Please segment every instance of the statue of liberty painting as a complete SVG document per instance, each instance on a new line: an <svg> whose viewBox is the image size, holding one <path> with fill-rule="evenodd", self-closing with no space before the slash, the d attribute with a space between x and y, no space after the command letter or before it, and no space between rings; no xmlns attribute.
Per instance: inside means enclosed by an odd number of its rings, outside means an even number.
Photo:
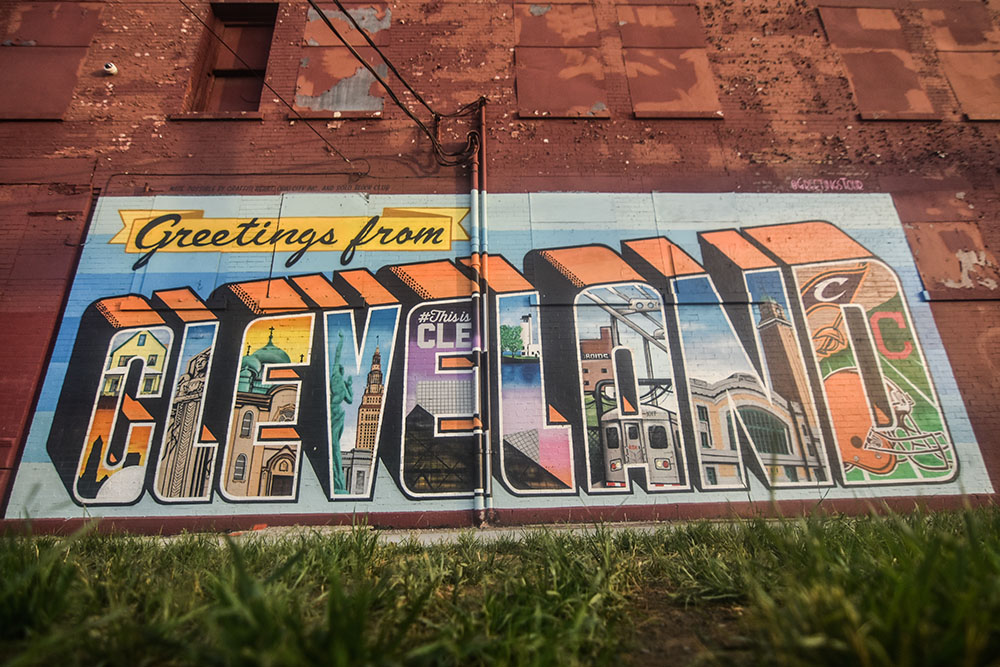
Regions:
<svg viewBox="0 0 1000 667"><path fill-rule="evenodd" d="M352 377L345 377L344 368L340 361L344 342L344 335L340 331L339 340L331 366L330 385L330 408L332 460L334 493L339 494L348 493L342 463L340 441L344 428L345 412L342 404L352 404L353 398Z"/></svg>

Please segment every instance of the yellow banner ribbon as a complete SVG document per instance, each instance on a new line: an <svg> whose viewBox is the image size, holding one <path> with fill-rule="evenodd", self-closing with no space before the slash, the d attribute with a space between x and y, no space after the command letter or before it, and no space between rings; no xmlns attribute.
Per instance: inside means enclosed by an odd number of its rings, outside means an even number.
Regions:
<svg viewBox="0 0 1000 667"><path fill-rule="evenodd" d="M142 268L157 252L292 252L285 265L291 267L309 250L342 251L341 264L349 264L356 251L450 251L454 242L470 240L461 223L469 213L469 208L385 208L378 216L316 217L205 218L203 210L118 210L124 226L108 243L125 245L125 253L141 254L132 269Z"/></svg>

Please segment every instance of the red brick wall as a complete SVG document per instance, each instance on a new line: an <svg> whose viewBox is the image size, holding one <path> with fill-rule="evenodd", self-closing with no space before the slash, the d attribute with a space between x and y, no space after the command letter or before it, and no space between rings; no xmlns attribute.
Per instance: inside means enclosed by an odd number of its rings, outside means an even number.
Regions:
<svg viewBox="0 0 1000 667"><path fill-rule="evenodd" d="M788 190L790 178L832 176L862 179L866 190L891 190L895 178L944 180L989 192L997 165L997 134L992 124L962 121L958 105L939 67L928 29L917 6L897 10L926 88L940 116L941 122L882 122L858 120L842 61L829 43L815 9L807 2L699 3L724 120L637 120L632 117L613 2L600 0L594 4L611 119L519 119L516 114L511 3L401 3L394 7L385 51L430 102L446 112L481 95L487 96L492 191L538 189L540 184L569 183L621 190L700 189ZM0 155L5 159L84 157L96 161L95 186L103 186L114 173L151 173L343 171L347 166L299 121L290 122L287 109L266 90L262 99L263 121L176 121L167 116L181 111L204 30L177 2L130 2L104 5L102 19L63 122L42 123L4 122L0 127ZM370 159L372 180L358 183L391 183L396 190L465 190L465 182L456 171L434 168L426 139L389 102L381 119L310 121L344 155ZM293 100L307 4L281 4L268 69L269 84L287 100ZM450 129L445 122L442 138L464 139L465 126ZM106 60L117 63L120 74L108 78L99 71ZM15 3L4 2L0 22L5 22ZM110 184L117 187L130 180L117 176ZM194 7L207 17L206 3Z"/></svg>
<svg viewBox="0 0 1000 667"><path fill-rule="evenodd" d="M715 0L697 2L724 117L720 120L633 119L613 0L594 1L610 119L522 119L517 116L512 3L440 1L394 4L385 52L425 97L444 112L484 95L486 99L489 191L586 190L635 191L793 191L795 179L860 180L863 190L900 193L930 190L961 194L961 205L944 213L978 227L985 249L999 246L1000 131L995 123L966 121L937 60L930 31L919 10L935 3L872 2L895 8L921 79L940 121L860 121L842 60L829 43L813 2L768 0L750 3ZM21 441L93 194L226 192L241 185L257 192L298 189L426 193L467 191L469 176L465 169L436 166L427 140L389 101L381 118L309 121L325 139L354 162L344 162L265 89L260 120L178 120L205 34L202 27L179 3L153 0L103 4L101 20L62 121L0 121L0 316L5 323L3 355L5 383L0 402L0 490ZM990 460L993 480L1000 483L1000 469L992 454L997 355L991 327L996 317L995 301L965 302L961 290L933 308L976 432ZM294 98L307 3L281 2L268 67L268 82L286 101ZM445 120L439 132L449 146L461 144L469 125ZM9 26L18 2L0 2L0 27ZM903 220L923 223L941 212L924 210ZM108 78L100 70L109 60L118 66L119 75ZM1000 24L1000 6L987 3L994 26ZM209 5L198 1L191 5L205 18Z"/></svg>

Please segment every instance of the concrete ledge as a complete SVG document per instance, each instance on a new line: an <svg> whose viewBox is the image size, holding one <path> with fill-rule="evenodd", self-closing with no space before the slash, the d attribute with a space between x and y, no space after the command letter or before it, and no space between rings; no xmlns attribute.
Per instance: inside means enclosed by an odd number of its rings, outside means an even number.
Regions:
<svg viewBox="0 0 1000 667"><path fill-rule="evenodd" d="M491 526L519 526L545 524L713 520L727 520L759 517L766 518L793 517L818 514L823 516L904 513L917 510L938 511L995 505L1000 498L994 493L964 496L863 498L818 501L796 501L640 505L626 507L506 509L493 510L489 516ZM231 516L208 516L134 517L14 520L0 520L0 535L68 535L95 522L98 534L122 533L152 535L170 535L186 532L233 532L280 526L347 526L358 524L370 527L415 530L438 528L473 528L483 525L476 512L471 509L458 511L375 512L360 514L266 514Z"/></svg>

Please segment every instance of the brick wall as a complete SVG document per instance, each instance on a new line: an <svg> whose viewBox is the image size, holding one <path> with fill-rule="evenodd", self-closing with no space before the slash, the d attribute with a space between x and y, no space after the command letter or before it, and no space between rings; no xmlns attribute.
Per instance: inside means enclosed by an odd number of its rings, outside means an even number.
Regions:
<svg viewBox="0 0 1000 667"><path fill-rule="evenodd" d="M720 120L633 119L614 1L593 1L610 118L520 118L517 112L513 4L492 2L387 3L393 16L383 49L417 89L443 112L483 96L487 97L487 167L490 192L581 191L644 192L792 192L847 178L867 192L893 193L904 224L962 221L979 232L972 251L989 251L998 246L1000 135L996 123L967 121L942 70L923 9L979 2L872 2L865 6L892 7L938 120L929 121L864 121L859 118L843 59L830 43L814 2L767 0L750 4L723 0L696 2L723 116ZM70 103L61 121L0 121L0 197L4 213L0 239L0 300L5 322L19 322L5 335L13 380L3 392L5 422L2 428L0 467L12 469L25 432L93 194L195 194L305 190L435 194L467 192L469 171L435 165L427 138L388 100L381 118L299 120L267 89L262 96L259 120L180 120L206 37L203 27L180 3L153 1L99 3L100 23L82 63ZM990 345L993 290L978 283L974 289L954 288L932 307L962 396L996 483L1000 473L991 451L994 347ZM268 66L267 83L289 103L294 99L308 4L284 1L279 8ZM444 119L439 134L448 147L461 145L470 124ZM11 27L23 3L0 2L0 27ZM995 30L1000 23L1000 7L991 1L985 5ZM347 163L306 127L307 123L352 161ZM109 78L101 71L104 62L115 62L120 74ZM208 3L190 4L201 18L209 18ZM912 204L925 191L939 196ZM401 98L416 108L414 97L404 91Z"/></svg>
<svg viewBox="0 0 1000 667"><path fill-rule="evenodd" d="M813 4L802 2L698 3L724 120L633 120L613 2L594 3L611 118L607 119L519 119L516 114L512 4L500 3L401 3L394 7L384 49L422 94L444 112L484 95L488 98L489 165L494 191L522 190L531 185L582 176L618 190L670 189L672 183L722 183L748 190L787 190L791 177L844 176L863 179L867 190L883 190L886 178L945 179L988 190L996 171L996 132L991 123L962 121L959 106L941 70L918 2L895 10L941 122L860 122L838 51L831 48ZM87 157L96 161L95 186L117 173L340 171L347 166L299 121L291 123L288 110L266 90L261 101L262 121L177 121L167 117L181 111L205 30L179 3L132 2L103 5L100 23L63 122L0 125L3 159ZM372 160L372 176L381 182L427 180L439 189L465 190L461 175L432 167L427 144L403 114L388 103L381 119L311 121L343 154ZM268 83L287 100L293 101L307 7L303 2L281 4L268 69ZM464 128L444 125L443 139L464 139ZM111 78L99 73L104 62L115 61L121 73ZM207 18L207 4L194 5ZM17 3L4 2L8 16Z"/></svg>

